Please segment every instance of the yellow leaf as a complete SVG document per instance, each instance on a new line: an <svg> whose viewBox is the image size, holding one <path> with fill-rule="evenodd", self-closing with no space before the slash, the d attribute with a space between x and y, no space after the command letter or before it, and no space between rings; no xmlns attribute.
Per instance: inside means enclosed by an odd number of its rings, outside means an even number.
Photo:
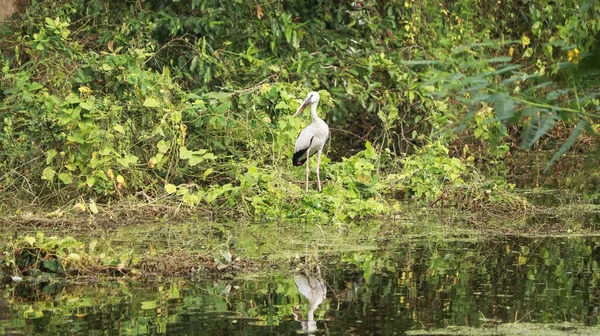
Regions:
<svg viewBox="0 0 600 336"><path fill-rule="evenodd" d="M113 41L109 41L107 45L108 48L110 52L114 52L114 43Z"/></svg>
<svg viewBox="0 0 600 336"><path fill-rule="evenodd" d="M528 45L532 42L531 41L529 37L525 35L523 35L521 41L523 47L527 46Z"/></svg>
<svg viewBox="0 0 600 336"><path fill-rule="evenodd" d="M107 174L107 176L111 179L115 178L114 173L112 169L108 169Z"/></svg>
<svg viewBox="0 0 600 336"><path fill-rule="evenodd" d="M88 94L92 92L92 91L89 87L85 86L82 86L78 88L79 92L81 93Z"/></svg>
<svg viewBox="0 0 600 336"><path fill-rule="evenodd" d="M514 47L510 47L509 52L509 56L510 56L512 57L514 53Z"/></svg>
<svg viewBox="0 0 600 336"><path fill-rule="evenodd" d="M117 182L123 184L125 184L125 181L123 176L122 175L118 175L117 178Z"/></svg>
<svg viewBox="0 0 600 336"><path fill-rule="evenodd" d="M73 260L81 260L81 257L76 253L71 253L68 255L68 259Z"/></svg>
<svg viewBox="0 0 600 336"><path fill-rule="evenodd" d="M89 202L89 207L90 211L94 214L98 214L99 211L95 203L91 198Z"/></svg>
<svg viewBox="0 0 600 336"><path fill-rule="evenodd" d="M36 238L31 236L27 236L26 238L25 236L25 240L31 247L36 242Z"/></svg>
<svg viewBox="0 0 600 336"><path fill-rule="evenodd" d="M89 245L89 249L88 247L90 253L92 253L94 250L98 242L97 240L92 240Z"/></svg>
<svg viewBox="0 0 600 336"><path fill-rule="evenodd" d="M74 209L78 212L85 212L86 210L86 208L84 204L79 202L80 203L75 204Z"/></svg>
<svg viewBox="0 0 600 336"><path fill-rule="evenodd" d="M165 191L169 194L171 194L177 191L177 187L173 184L166 184L165 187Z"/></svg>

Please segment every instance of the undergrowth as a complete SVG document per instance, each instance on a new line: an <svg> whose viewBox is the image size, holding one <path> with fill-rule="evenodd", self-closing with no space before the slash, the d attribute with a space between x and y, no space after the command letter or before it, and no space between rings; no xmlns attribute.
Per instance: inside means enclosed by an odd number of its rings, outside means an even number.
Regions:
<svg viewBox="0 0 600 336"><path fill-rule="evenodd" d="M597 70L589 60L595 57L594 41L587 38L600 32L599 9L594 3L564 4L535 0L526 8L513 1L506 4L515 11L501 11L470 0L422 4L408 1L328 3L317 1L299 3L279 1L238 4L216 1L191 1L102 2L96 1L34 1L20 18L1 27L0 136L0 195L6 215L25 204L51 210L48 216L61 216L72 211L96 215L110 211L111 206L134 201L155 206L172 204L218 216L339 223L357 219L384 217L402 210L399 201L412 200L435 206L450 205L467 210L493 209L501 214L525 203L506 179L507 168L502 162L520 135L522 147L529 148L559 125L568 132L551 163L563 155L582 133L595 134L599 102ZM333 135L321 168L325 180L323 192L303 192L304 170L290 166L294 140L307 121L290 117L309 90L321 92L320 114L329 123ZM474 160L488 160L493 169L477 170ZM524 10L533 18L527 25L514 16ZM471 15L479 10L484 17Z"/></svg>

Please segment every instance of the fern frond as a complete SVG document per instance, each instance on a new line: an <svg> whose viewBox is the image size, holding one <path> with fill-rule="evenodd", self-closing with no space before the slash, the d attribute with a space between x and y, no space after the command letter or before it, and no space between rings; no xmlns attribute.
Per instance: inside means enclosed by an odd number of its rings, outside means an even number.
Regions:
<svg viewBox="0 0 600 336"><path fill-rule="evenodd" d="M558 159L570 149L577 140L580 134L589 124L587 120L581 119L575 127L571 133L568 138L550 160L542 172L546 173L550 167L551 168Z"/></svg>

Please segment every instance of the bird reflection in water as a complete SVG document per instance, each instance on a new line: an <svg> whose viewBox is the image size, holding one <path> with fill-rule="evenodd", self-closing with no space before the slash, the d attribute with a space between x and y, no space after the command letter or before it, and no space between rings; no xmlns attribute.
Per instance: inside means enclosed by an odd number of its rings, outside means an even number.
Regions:
<svg viewBox="0 0 600 336"><path fill-rule="evenodd" d="M301 322L302 330L310 334L312 334L318 330L317 323L314 318L314 312L325 299L327 291L325 281L322 279L320 270L317 266L316 272L303 271L302 273L299 273L294 276L295 283L300 293L309 300L309 306L306 320L303 320L301 313L292 309L292 313L296 321Z"/></svg>

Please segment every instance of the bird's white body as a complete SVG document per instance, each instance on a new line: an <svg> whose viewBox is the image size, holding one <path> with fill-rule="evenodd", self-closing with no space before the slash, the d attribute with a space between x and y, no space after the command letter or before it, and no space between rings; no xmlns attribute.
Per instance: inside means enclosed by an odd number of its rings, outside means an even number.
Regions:
<svg viewBox="0 0 600 336"><path fill-rule="evenodd" d="M323 149L329 137L329 129L327 124L317 116L317 117L313 119L312 123L302 130L297 139L294 149L294 153L297 153L303 150L305 150L304 154L299 158L302 163L306 158L306 151L311 155ZM298 160L294 163L298 164Z"/></svg>
<svg viewBox="0 0 600 336"><path fill-rule="evenodd" d="M320 175L319 171L320 165L320 157L323 149L329 138L329 128L325 121L317 115L317 108L320 98L319 93L314 91L309 93L295 114L297 117L310 103L311 107L311 115L312 121L310 125L303 129L296 140L292 162L294 166L300 166L306 162L306 191L308 191L308 181L309 171L308 158L317 152L317 164L316 169L319 191L321 191Z"/></svg>

